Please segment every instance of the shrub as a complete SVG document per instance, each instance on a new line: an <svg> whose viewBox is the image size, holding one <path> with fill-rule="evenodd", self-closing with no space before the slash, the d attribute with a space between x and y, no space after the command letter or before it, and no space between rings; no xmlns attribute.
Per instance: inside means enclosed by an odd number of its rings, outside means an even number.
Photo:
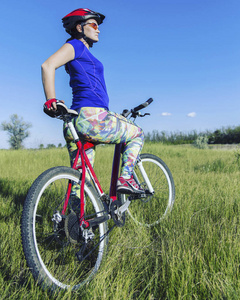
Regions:
<svg viewBox="0 0 240 300"><path fill-rule="evenodd" d="M208 148L208 137L205 135L201 136L198 136L194 142L193 144L194 146L195 147L199 149L204 149Z"/></svg>

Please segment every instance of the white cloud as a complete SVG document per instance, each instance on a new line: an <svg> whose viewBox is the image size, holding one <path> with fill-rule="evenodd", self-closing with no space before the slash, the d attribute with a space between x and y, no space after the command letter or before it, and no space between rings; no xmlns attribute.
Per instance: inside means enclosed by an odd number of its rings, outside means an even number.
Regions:
<svg viewBox="0 0 240 300"><path fill-rule="evenodd" d="M188 113L187 116L192 118L196 117L196 112L190 112L192 113Z"/></svg>
<svg viewBox="0 0 240 300"><path fill-rule="evenodd" d="M160 115L165 116L171 116L173 114L166 112L164 112Z"/></svg>

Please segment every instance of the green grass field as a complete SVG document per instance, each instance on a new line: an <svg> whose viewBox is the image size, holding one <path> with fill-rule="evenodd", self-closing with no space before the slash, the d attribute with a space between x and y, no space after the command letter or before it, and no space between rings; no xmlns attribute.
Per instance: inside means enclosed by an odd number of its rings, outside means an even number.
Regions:
<svg viewBox="0 0 240 300"><path fill-rule="evenodd" d="M209 149L205 150L196 149L190 146L165 146L161 144L145 144L143 152L155 154L165 161L172 172L176 188L176 198L173 210L169 217L156 227L149 229L137 226L128 218L125 227L115 229L110 237L108 256L94 280L80 291L73 293L69 292L56 294L52 296L41 290L34 281L26 265L21 245L20 224L22 208L28 189L37 176L50 167L69 164L67 149L35 150L0 150L0 227L0 299L105 299L123 300L130 299L240 299L240 230L239 226L240 200L240 188L239 183L240 171L239 150L230 150L226 151ZM106 192L108 193L113 151L113 146L98 146L97 151L95 169Z"/></svg>

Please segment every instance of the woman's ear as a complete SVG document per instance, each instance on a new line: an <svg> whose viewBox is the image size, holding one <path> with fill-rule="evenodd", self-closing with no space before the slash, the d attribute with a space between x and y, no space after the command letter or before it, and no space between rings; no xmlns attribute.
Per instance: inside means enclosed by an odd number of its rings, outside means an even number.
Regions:
<svg viewBox="0 0 240 300"><path fill-rule="evenodd" d="M77 24L76 28L79 33L82 32L82 28L81 24Z"/></svg>

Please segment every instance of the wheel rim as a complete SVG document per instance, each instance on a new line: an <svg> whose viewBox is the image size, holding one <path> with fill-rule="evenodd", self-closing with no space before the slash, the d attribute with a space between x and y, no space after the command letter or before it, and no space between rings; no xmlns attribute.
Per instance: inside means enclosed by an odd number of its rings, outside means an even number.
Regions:
<svg viewBox="0 0 240 300"><path fill-rule="evenodd" d="M36 253L40 264L48 278L56 285L64 289L69 288L75 289L89 281L99 268L104 252L104 239L101 243L99 238L104 236L106 232L104 224L100 224L94 232L94 238L88 242L87 247L85 247L85 240L80 238L77 242L73 242L73 234L66 234L65 219L64 219L56 225L56 222L52 220L54 214L57 210L61 214L65 196L69 180L71 180L77 184L76 177L69 175L57 175L46 183L41 190L37 199L33 216L33 234ZM101 208L87 185L85 185L85 201L86 213L91 215L101 211ZM73 213L78 214L78 207L72 207L70 198L69 208L66 212L66 219ZM82 261L75 255L82 252L82 257L90 253L88 257ZM77 228L72 217L67 221L71 220L71 225ZM98 243L97 249L94 249ZM78 216L76 220L80 218Z"/></svg>

